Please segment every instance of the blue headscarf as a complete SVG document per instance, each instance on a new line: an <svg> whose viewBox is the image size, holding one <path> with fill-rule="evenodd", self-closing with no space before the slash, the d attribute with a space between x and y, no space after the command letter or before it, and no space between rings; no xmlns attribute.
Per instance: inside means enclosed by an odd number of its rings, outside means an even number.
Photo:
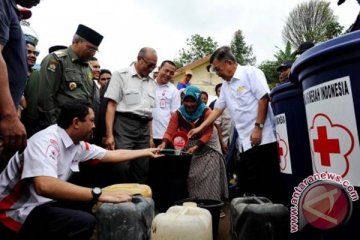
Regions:
<svg viewBox="0 0 360 240"><path fill-rule="evenodd" d="M184 99L187 97L191 97L195 99L198 104L198 106L196 110L192 113L187 112L183 104L182 106L178 110L181 114L187 121L192 122L200 118L203 114L206 108L206 106L201 100L201 93L200 89L195 86L191 86L193 85L189 86L184 90Z"/></svg>

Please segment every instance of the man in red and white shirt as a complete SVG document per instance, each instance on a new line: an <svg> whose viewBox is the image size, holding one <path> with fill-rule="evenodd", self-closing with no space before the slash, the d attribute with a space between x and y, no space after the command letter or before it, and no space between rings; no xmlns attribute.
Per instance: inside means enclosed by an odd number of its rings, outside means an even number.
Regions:
<svg viewBox="0 0 360 240"><path fill-rule="evenodd" d="M73 172L79 171L79 163L92 159L99 159L104 162L117 162L134 159L140 157L156 157L157 149L127 150L117 150L109 151L97 146L84 142L91 136L94 126L94 112L87 103L80 101L75 101L63 106L57 123L39 132L29 139L27 146L23 152L17 152L11 159L7 167L0 175L0 236L5 239L10 239L17 234L22 239L28 239L29 235L33 239L88 239L92 235L96 220L90 212L91 206L98 201L116 203L131 200L131 195L125 191L107 192L102 192L100 188L88 188L75 185L67 182Z"/></svg>

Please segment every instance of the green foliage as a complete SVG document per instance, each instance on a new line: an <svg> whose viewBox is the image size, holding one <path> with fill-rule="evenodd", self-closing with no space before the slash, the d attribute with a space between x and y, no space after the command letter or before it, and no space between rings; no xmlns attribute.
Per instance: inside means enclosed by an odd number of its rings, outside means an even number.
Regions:
<svg viewBox="0 0 360 240"><path fill-rule="evenodd" d="M275 84L279 82L278 78L279 74L276 69L279 65L277 61L263 61L259 66L259 67L264 73L266 77L268 83L270 87L271 88L275 86Z"/></svg>
<svg viewBox="0 0 360 240"><path fill-rule="evenodd" d="M296 56L292 55L292 51L290 42L287 42L286 46L284 50L278 48L278 52L274 54L275 60L273 61L263 61L259 67L264 73L267 79L270 88L274 87L279 81L278 79L279 75L279 73L277 69L282 63L286 61L290 61L294 62L295 61L295 57Z"/></svg>
<svg viewBox="0 0 360 240"><path fill-rule="evenodd" d="M238 63L242 65L254 65L256 62L256 58L253 54L252 46L247 46L245 42L244 37L241 30L237 30L234 34L233 38L230 45L232 52L233 52Z"/></svg>
<svg viewBox="0 0 360 240"><path fill-rule="evenodd" d="M292 51L290 42L287 42L285 49L286 50L283 50L277 47L279 50L278 52L274 54L275 59L276 57L276 61L279 65L280 64L286 61L295 61L295 57L296 56L292 55Z"/></svg>
<svg viewBox="0 0 360 240"><path fill-rule="evenodd" d="M217 42L216 42L210 37L205 38L199 35L200 34L195 34L190 37L190 38L186 39L186 45L189 47L185 48L182 48L179 52L179 58L174 60L175 64L179 67L186 65L204 57L213 52L217 47Z"/></svg>
<svg viewBox="0 0 360 240"><path fill-rule="evenodd" d="M306 41L310 41L316 43L328 40L338 36L342 33L344 27L339 24L335 15L333 11L330 7L330 2L323 0L310 0L310 1L301 3L296 6L290 13L288 17L284 28L282 33L284 41L289 42L295 49L302 43Z"/></svg>

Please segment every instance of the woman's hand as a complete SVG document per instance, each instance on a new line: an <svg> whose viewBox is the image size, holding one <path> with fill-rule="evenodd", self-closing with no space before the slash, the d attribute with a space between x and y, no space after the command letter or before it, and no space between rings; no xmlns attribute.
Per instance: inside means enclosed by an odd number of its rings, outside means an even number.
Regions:
<svg viewBox="0 0 360 240"><path fill-rule="evenodd" d="M193 154L198 148L198 146L196 145L194 146L190 148L189 148L187 152L190 154Z"/></svg>

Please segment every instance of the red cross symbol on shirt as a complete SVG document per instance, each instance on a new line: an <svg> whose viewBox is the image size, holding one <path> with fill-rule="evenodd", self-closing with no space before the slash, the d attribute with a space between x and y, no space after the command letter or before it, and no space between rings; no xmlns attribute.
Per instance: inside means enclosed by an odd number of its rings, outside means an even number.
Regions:
<svg viewBox="0 0 360 240"><path fill-rule="evenodd" d="M278 152L280 157L284 155L283 149L278 142Z"/></svg>
<svg viewBox="0 0 360 240"><path fill-rule="evenodd" d="M339 140L337 139L329 139L327 135L327 131L326 126L318 126L317 129L318 135L318 139L314 139L313 142L314 147L314 151L320 153L321 163L324 166L331 166L330 159L330 154L333 153L340 153L340 147Z"/></svg>

